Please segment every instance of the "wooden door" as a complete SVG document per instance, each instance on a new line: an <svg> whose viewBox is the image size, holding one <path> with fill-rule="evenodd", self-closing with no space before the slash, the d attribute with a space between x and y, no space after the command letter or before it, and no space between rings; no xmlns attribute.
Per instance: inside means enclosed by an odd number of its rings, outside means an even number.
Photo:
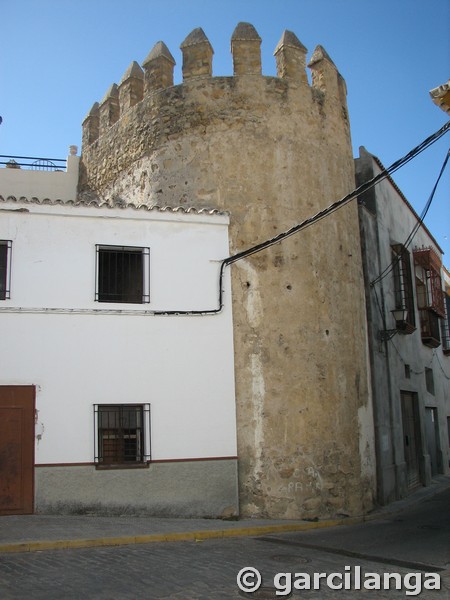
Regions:
<svg viewBox="0 0 450 600"><path fill-rule="evenodd" d="M34 477L34 438L35 404L35 386L0 386L0 515L27 514L33 513Z"/></svg>

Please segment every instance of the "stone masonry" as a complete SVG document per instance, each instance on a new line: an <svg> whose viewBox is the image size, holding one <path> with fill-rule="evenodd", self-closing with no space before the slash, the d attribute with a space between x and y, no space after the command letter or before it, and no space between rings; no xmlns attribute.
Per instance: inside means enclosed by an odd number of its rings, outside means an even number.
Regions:
<svg viewBox="0 0 450 600"><path fill-rule="evenodd" d="M309 61L311 85L306 72L306 49L292 32L285 31L275 51L277 78L261 75L260 37L252 25L240 22L231 36L234 77L212 76L213 49L202 29L196 29L180 44L183 57L183 84L173 85L174 58L163 41L156 44L141 66L133 62L118 85L113 84L99 105L95 103L83 123L83 146L79 185L79 199L121 204L221 209L230 212L231 254L271 238L323 209L355 188L353 161L344 81L325 49L318 45ZM371 508L374 491L374 458L372 408L368 385L364 294L356 204L350 204L293 237L232 265L233 298L223 300L233 302L241 515L292 518L363 513Z"/></svg>

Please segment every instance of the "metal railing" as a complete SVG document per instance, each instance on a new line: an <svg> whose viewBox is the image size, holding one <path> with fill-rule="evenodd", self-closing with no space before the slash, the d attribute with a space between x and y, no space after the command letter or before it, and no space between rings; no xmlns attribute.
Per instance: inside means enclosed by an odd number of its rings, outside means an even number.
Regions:
<svg viewBox="0 0 450 600"><path fill-rule="evenodd" d="M7 168L36 170L45 171L65 171L67 162L66 159L47 158L39 157L30 157L6 155L0 155L0 165L1 165Z"/></svg>

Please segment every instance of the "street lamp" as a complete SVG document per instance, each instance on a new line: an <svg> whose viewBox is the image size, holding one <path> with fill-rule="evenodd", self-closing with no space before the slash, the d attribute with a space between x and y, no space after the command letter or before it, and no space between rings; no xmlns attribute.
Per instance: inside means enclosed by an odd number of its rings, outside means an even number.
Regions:
<svg viewBox="0 0 450 600"><path fill-rule="evenodd" d="M388 341L394 337L398 333L405 330L407 325L407 320L408 310L405 308L397 308L391 311L394 318L396 325L394 329L380 330L379 333L379 339L382 341Z"/></svg>

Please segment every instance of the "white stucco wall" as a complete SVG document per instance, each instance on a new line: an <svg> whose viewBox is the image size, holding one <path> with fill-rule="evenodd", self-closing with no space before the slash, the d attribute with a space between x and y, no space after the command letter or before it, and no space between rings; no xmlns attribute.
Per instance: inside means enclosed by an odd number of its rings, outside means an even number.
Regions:
<svg viewBox="0 0 450 600"><path fill-rule="evenodd" d="M0 302L0 327L2 342L0 353L0 385L36 385L36 464L92 463L94 458L93 404L151 403L152 460L163 460L236 456L236 434L230 274L226 271L223 283L225 305L222 313L205 316L155 316L151 311L212 309L218 306L219 261L228 255L228 216L214 214L188 214L142 210L101 208L4 201L0 203L0 240L12 240L11 299ZM96 243L150 247L150 303L137 305L95 302Z"/></svg>
<svg viewBox="0 0 450 600"><path fill-rule="evenodd" d="M4 167L0 169L0 194L5 198L12 196L18 198L36 198L43 199L47 198L58 199L65 201L70 200L75 200L78 180L79 166L80 158L74 154L67 157L66 170L51 171L35 170L24 168L17 169Z"/></svg>

